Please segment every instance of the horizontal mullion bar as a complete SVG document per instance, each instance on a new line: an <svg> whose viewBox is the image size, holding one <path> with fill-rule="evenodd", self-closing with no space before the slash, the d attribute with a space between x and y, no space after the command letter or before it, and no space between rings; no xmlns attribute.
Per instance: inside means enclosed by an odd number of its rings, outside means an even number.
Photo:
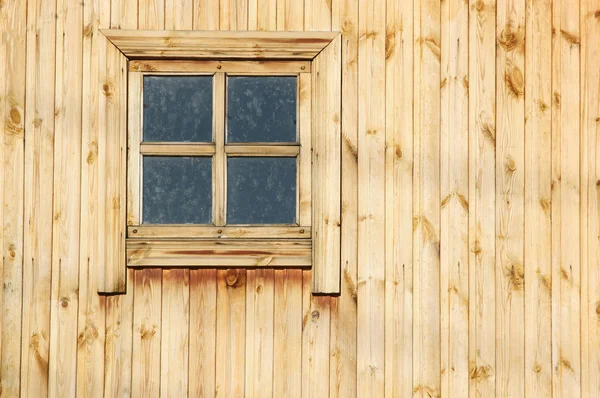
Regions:
<svg viewBox="0 0 600 398"><path fill-rule="evenodd" d="M146 240L128 239L126 243L127 249L127 265L131 267L159 266L172 267L290 267L309 267L311 263L312 242L308 240L280 239L262 240L252 239L150 239Z"/></svg>
<svg viewBox="0 0 600 398"><path fill-rule="evenodd" d="M170 143L142 143L140 146L140 153L144 155L190 156L211 156L215 154L215 145L211 143L204 144Z"/></svg>
<svg viewBox="0 0 600 398"><path fill-rule="evenodd" d="M250 226L246 227L240 226L192 226L183 224L181 225L150 225L132 226L128 227L128 238L133 239L164 238L236 238L245 238L268 239L276 238L297 239L310 239L311 235L311 231L310 227L287 226Z"/></svg>
<svg viewBox="0 0 600 398"><path fill-rule="evenodd" d="M234 156L285 156L290 157L299 155L300 150L300 146L296 144L292 145L251 145L225 144L225 153Z"/></svg>

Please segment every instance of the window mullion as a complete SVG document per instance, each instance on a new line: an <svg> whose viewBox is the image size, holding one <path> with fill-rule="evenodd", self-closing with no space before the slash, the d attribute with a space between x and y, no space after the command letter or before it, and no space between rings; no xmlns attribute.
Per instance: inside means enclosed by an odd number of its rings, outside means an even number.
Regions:
<svg viewBox="0 0 600 398"><path fill-rule="evenodd" d="M214 81L213 102L213 137L215 144L215 153L213 161L213 221L216 226L224 226L226 222L225 216L226 200L226 172L225 133L225 73L220 72L215 74Z"/></svg>

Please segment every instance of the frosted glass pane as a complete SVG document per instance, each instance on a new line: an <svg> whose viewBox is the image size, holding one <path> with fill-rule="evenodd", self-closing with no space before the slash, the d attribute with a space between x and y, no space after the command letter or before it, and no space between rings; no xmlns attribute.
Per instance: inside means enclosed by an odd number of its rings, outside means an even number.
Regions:
<svg viewBox="0 0 600 398"><path fill-rule="evenodd" d="M210 224L212 216L212 157L182 157L144 156L143 161L143 223L158 224Z"/></svg>
<svg viewBox="0 0 600 398"><path fill-rule="evenodd" d="M296 130L297 111L296 100L297 82L295 76L260 77L234 76L227 79L227 141L231 143L252 142L296 142Z"/></svg>
<svg viewBox="0 0 600 398"><path fill-rule="evenodd" d="M143 92L143 140L147 142L212 142L212 117L213 109L212 76L145 76Z"/></svg>
<svg viewBox="0 0 600 398"><path fill-rule="evenodd" d="M227 177L227 224L292 224L296 222L296 158L257 157L228 158Z"/></svg>

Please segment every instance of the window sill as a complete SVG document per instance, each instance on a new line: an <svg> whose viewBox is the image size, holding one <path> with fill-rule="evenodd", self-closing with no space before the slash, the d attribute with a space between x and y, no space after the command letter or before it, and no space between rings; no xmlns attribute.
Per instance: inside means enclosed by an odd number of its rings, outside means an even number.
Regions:
<svg viewBox="0 0 600 398"><path fill-rule="evenodd" d="M310 239L271 239L219 238L215 239L197 238L180 239L172 238L157 238L149 239L129 238L126 242L127 266L132 268L149 267L209 267L213 268L258 267L290 267L307 268L311 266L312 243Z"/></svg>

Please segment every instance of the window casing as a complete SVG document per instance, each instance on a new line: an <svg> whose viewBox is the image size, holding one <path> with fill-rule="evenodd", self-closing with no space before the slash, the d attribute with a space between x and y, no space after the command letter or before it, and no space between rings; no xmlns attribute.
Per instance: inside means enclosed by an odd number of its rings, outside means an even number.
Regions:
<svg viewBox="0 0 600 398"><path fill-rule="evenodd" d="M97 154L97 183L90 186L90 195L97 195L98 201L95 249L89 259L98 266L98 293L126 293L127 275L125 264L143 256L146 266L182 267L181 256L187 256L188 266L229 267L244 266L252 255L254 267L301 266L312 268L313 293L336 294L340 293L341 165L341 36L339 32L188 31L107 29L98 31L98 77L97 98L99 109L97 125L97 143L90 144L90 153ZM177 225L176 229L154 228L140 219L139 206L132 206L136 199L130 192L139 192L139 179L130 179L128 175L141 175L140 163L131 161L129 154L140 153L142 142L129 142L128 130L135 130L141 116L141 107L127 108L141 93L141 84L128 83L129 72L157 72L155 63L166 62L179 67L173 73L189 73L190 61L221 66L220 73L264 73L266 64L272 67L279 63L308 62L310 66L310 112L304 114L311 124L310 161L302 163L311 167L311 173L300 173L302 179L309 175L312 181L309 201L298 198L299 203L310 203L310 213L302 212L298 205L297 225L273 225L254 227L238 225ZM244 61L262 61L245 63L243 71L230 70L233 65ZM310 214L310 228L302 225L302 214ZM201 149L190 144L179 149L196 151Z"/></svg>

